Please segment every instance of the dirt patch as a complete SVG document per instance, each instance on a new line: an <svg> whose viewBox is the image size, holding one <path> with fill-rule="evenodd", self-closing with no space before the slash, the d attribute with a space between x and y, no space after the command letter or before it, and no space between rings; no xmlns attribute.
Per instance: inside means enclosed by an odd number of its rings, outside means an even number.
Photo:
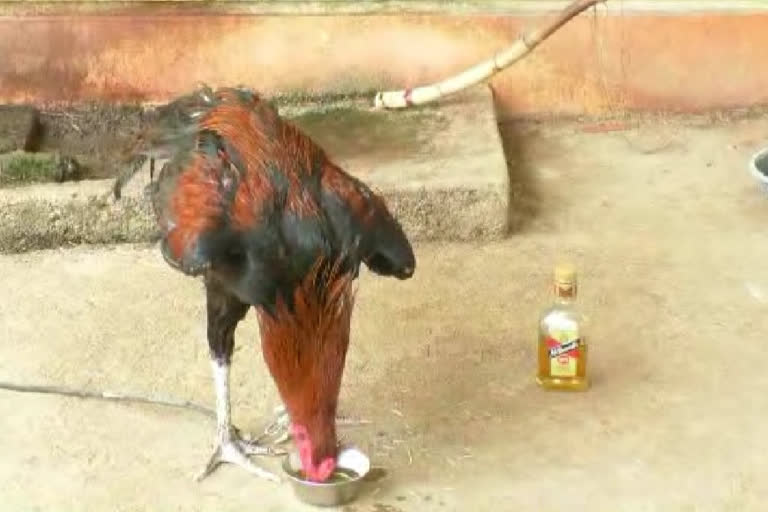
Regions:
<svg viewBox="0 0 768 512"><path fill-rule="evenodd" d="M40 151L55 152L75 158L79 162L82 169L81 178L87 179L114 178L121 168L120 164L138 134L145 125L141 106L95 104L69 108L46 109L41 112L41 122L43 126Z"/></svg>

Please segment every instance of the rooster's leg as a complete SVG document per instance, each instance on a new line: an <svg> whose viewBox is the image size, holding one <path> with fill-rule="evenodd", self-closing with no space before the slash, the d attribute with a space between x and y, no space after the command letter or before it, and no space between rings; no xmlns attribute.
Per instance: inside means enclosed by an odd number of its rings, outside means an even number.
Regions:
<svg viewBox="0 0 768 512"><path fill-rule="evenodd" d="M212 473L222 462L235 464L255 475L273 481L279 482L279 478L272 473L256 465L249 459L247 455L280 455L285 452L255 443L243 440L231 421L230 391L229 380L231 360L234 346L234 332L238 322L242 319L247 311L248 306L240 302L213 283L206 282L207 298L208 336L214 385L216 396L216 414L217 418L216 437L216 447L205 468L196 479L201 480Z"/></svg>

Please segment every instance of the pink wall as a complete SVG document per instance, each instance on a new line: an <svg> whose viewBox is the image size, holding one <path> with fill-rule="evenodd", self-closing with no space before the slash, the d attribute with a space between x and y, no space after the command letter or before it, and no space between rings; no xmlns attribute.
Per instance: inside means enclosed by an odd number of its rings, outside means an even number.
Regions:
<svg viewBox="0 0 768 512"><path fill-rule="evenodd" d="M193 86L198 79L215 85L245 83L267 92L334 92L413 86L442 78L490 56L494 50L502 48L524 29L542 21L534 16L395 16L391 15L331 16L167 15L137 12L93 15L0 17L0 102L49 102L94 100L164 100ZM768 14L601 15L596 19L589 11L570 23L521 62L498 75L492 82L503 108L510 113L597 113L619 108L693 110L768 103Z"/></svg>

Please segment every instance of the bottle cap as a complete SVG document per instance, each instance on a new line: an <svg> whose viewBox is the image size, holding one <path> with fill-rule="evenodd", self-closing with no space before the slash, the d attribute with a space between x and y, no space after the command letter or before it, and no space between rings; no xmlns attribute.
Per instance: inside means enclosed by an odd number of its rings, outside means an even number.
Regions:
<svg viewBox="0 0 768 512"><path fill-rule="evenodd" d="M560 263L555 268L554 276L556 284L566 287L574 286L576 283L576 271L574 265L567 263Z"/></svg>

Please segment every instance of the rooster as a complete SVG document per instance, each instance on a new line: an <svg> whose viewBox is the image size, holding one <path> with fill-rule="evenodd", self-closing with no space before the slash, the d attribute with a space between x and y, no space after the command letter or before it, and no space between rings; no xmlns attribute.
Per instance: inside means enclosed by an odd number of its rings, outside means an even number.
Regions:
<svg viewBox="0 0 768 512"><path fill-rule="evenodd" d="M373 273L403 280L413 277L416 259L410 242L380 196L336 165L322 149L291 123L282 119L274 107L256 92L244 87L225 87L214 90L204 86L155 111L155 123L143 139L129 173L117 179L114 191L117 198L128 177L149 157L164 156L170 158L148 188L161 236L160 250L167 264L186 275L203 277L207 304L207 332L216 402L216 447L198 480L207 476L221 463L233 463L258 476L279 482L279 477L252 462L248 455L274 455L273 447L246 440L231 423L229 381L236 327L252 306L259 322L262 353L290 421L290 430L305 476L312 481L327 481L335 469L338 444L336 429L337 404L350 336L350 322L354 304L353 284L363 263Z"/></svg>

